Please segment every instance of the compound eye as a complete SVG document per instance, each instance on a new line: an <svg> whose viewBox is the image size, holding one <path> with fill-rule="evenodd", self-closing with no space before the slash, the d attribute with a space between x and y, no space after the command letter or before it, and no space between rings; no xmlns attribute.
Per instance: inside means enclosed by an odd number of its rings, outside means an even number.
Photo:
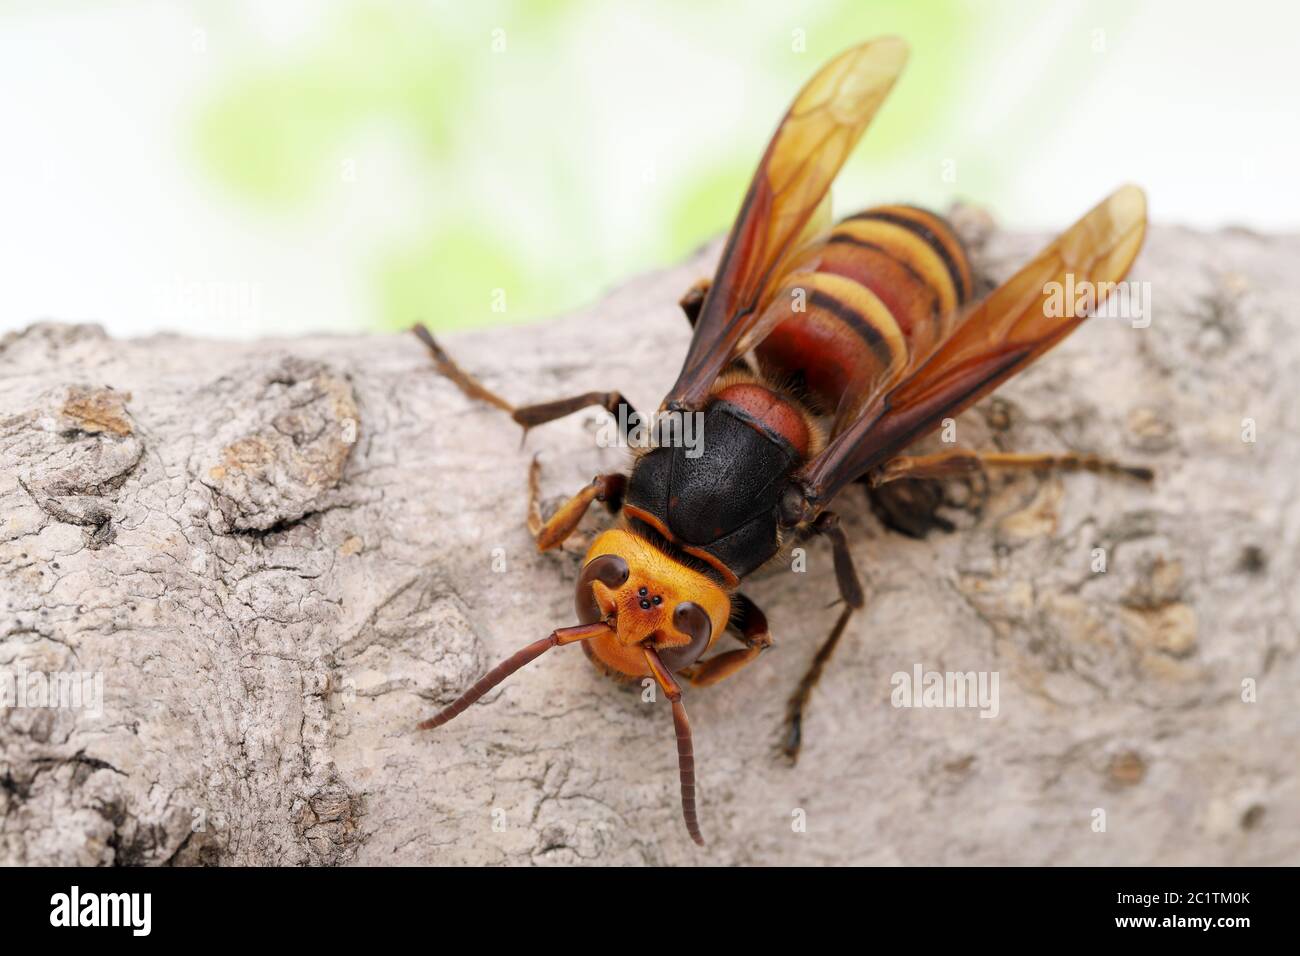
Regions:
<svg viewBox="0 0 1300 956"><path fill-rule="evenodd" d="M690 638L690 643L683 646L666 649L659 654L665 665L673 671L694 663L707 648L711 637L712 627L711 620L703 608L693 602L687 601L678 604L673 611L673 627Z"/></svg>
<svg viewBox="0 0 1300 956"><path fill-rule="evenodd" d="M604 554L596 557L585 566L578 581L575 594L575 609L581 623L587 624L599 621L603 615L593 592L594 581L599 581L610 589L616 589L626 582L630 573L628 563L621 557L614 554Z"/></svg>

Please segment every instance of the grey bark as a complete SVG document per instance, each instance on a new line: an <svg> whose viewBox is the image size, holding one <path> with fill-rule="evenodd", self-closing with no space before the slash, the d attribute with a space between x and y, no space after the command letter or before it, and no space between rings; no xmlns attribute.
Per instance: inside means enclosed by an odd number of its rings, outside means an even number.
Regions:
<svg viewBox="0 0 1300 956"><path fill-rule="evenodd" d="M413 727L515 648L573 620L572 594L581 548L537 555L523 523L526 465L538 453L548 506L626 461L624 450L598 447L594 412L535 430L526 445L505 415L462 398L407 334L223 343L171 336L113 341L95 326L37 323L0 344L0 673L102 675L102 708L7 706L0 714L0 863L851 863L1300 864L1300 799L1297 631L1300 507L1297 503L1298 238L1155 228L1134 274L1152 283L1154 321L1146 330L1098 319L957 424L960 445L1011 450L1092 451L1156 467L1155 487L1089 475L1007 474L947 487L956 532L913 541L883 529L854 487L839 506L869 595L813 701L802 762L792 769L774 754L785 700L837 615L829 550L810 542L805 573L780 563L746 587L767 610L777 645L736 679L686 697L695 731L706 851L692 846L679 820L674 742L667 708L600 676L574 647L545 655L446 728L419 734ZM636 279L590 309L553 322L445 337L460 361L519 403L617 386L642 410L657 407L690 335L674 301L716 256L716 246L681 267ZM998 672L999 712L892 707L892 674L924 670ZM1043 238L994 234L980 256L990 277L1004 278ZM1258 440L1243 442L1243 419L1254 420Z"/></svg>

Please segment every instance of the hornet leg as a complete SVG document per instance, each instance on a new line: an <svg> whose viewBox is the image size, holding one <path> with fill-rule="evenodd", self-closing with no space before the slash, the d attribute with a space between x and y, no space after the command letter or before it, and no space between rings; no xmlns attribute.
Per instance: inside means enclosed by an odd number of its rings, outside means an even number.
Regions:
<svg viewBox="0 0 1300 956"><path fill-rule="evenodd" d="M831 512L822 512L811 525L810 532L824 535L830 539L839 593L845 605L829 636L817 651L809 668L788 701L782 750L792 763L797 762L803 739L803 719L812 693L835 650L853 613L865 606L863 592L853 564L847 538L838 521L838 516Z"/></svg>
<svg viewBox="0 0 1300 956"><path fill-rule="evenodd" d="M626 441L629 429L641 420L636 411L618 392L592 392L553 401L517 407L484 386L474 377L456 364L424 326L417 324L411 330L429 350L438 371L453 382L467 397L490 404L511 415L512 419L527 432L532 427L558 419L591 406L604 407L619 423L621 437Z"/></svg>
<svg viewBox="0 0 1300 956"><path fill-rule="evenodd" d="M737 637L745 644L745 648L719 653L704 661L699 661L681 671L693 686L708 686L730 677L757 658L759 654L773 643L765 614L745 595L737 594L731 624Z"/></svg>
<svg viewBox="0 0 1300 956"><path fill-rule="evenodd" d="M1068 472L1083 471L1128 477L1143 481L1153 481L1154 475L1150 468L1123 464L1091 454L1067 453L1053 454L981 453L969 451L950 451L924 456L901 456L891 459L870 474L870 485L876 487L904 478L946 478L992 468L1012 468L1041 470L1054 469Z"/></svg>
<svg viewBox="0 0 1300 956"><path fill-rule="evenodd" d="M879 521L888 529L919 540L936 528L944 532L951 532L956 529L952 522L940 514L938 509L946 503L945 489L942 481L922 479L892 482L877 486L871 483L873 472L857 480L865 492L869 506Z"/></svg>
<svg viewBox="0 0 1300 956"><path fill-rule="evenodd" d="M612 515L621 510L626 484L626 476L619 474L597 475L591 482L566 502L548 519L543 522L538 500L540 464L535 457L529 469L529 496L527 525L536 540L538 551L546 551L559 546L571 535L593 502L603 502Z"/></svg>
<svg viewBox="0 0 1300 956"><path fill-rule="evenodd" d="M679 300L679 304L693 329L696 325L706 297L711 286L711 279L698 279ZM727 366L727 370L753 371L746 357L742 355L737 357Z"/></svg>
<svg viewBox="0 0 1300 956"><path fill-rule="evenodd" d="M711 284L711 279L701 279L696 281L680 300L679 304L693 329L696 324L704 301Z"/></svg>

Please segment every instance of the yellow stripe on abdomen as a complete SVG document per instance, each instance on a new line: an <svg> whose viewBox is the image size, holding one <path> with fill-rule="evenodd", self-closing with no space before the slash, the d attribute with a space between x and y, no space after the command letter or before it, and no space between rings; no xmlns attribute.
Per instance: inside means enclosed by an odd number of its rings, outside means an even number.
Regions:
<svg viewBox="0 0 1300 956"><path fill-rule="evenodd" d="M909 228L932 245L945 263L957 289L959 304L969 302L973 294L973 274L967 254L955 231L947 220L927 210L907 205L887 205L872 208L864 212L864 216L892 221Z"/></svg>
<svg viewBox="0 0 1300 956"><path fill-rule="evenodd" d="M904 225L880 218L868 218L872 213L866 213L842 222L832 230L831 240L856 242L872 248L884 250L893 258L921 277L938 297L941 315L954 313L960 304L960 294L952 273L935 246Z"/></svg>

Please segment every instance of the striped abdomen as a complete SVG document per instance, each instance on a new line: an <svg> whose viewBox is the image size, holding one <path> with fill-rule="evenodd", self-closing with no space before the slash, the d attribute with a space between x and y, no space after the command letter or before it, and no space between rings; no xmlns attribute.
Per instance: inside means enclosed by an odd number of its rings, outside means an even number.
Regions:
<svg viewBox="0 0 1300 956"><path fill-rule="evenodd" d="M836 415L839 422L852 420L865 404L896 381L950 332L961 308L971 298L973 279L967 256L950 225L937 215L909 206L880 206L845 219L834 227L813 271L792 275L769 307L779 310L775 326L756 350L765 371L776 378L800 380L824 413Z"/></svg>

